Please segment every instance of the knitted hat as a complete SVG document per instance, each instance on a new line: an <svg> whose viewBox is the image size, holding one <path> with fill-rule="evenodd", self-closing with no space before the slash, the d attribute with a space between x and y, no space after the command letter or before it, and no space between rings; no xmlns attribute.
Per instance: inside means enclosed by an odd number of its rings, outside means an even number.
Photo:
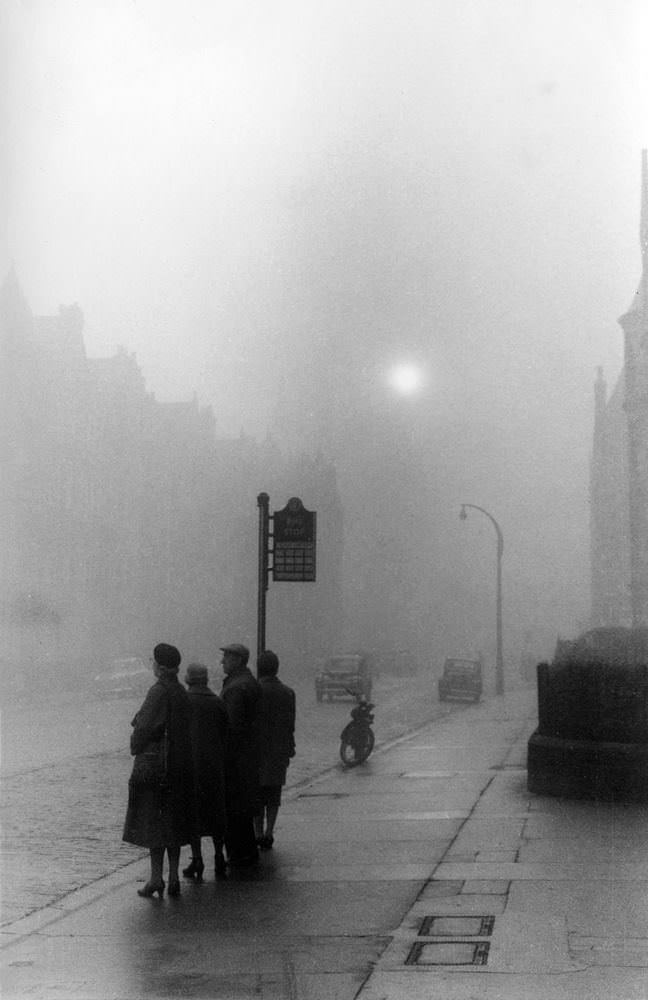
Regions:
<svg viewBox="0 0 648 1000"><path fill-rule="evenodd" d="M188 685L206 685L208 681L208 671L205 665L198 663L190 663L187 667L185 675L185 680Z"/></svg>

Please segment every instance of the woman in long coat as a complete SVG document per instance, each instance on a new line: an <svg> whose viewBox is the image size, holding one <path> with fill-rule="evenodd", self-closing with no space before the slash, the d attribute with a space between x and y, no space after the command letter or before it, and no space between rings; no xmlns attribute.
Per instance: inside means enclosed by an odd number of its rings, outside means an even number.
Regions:
<svg viewBox="0 0 648 1000"><path fill-rule="evenodd" d="M129 799L122 840L135 845L149 848L151 869L149 881L138 892L140 896L149 897L157 893L161 899L164 891L163 868L165 850L168 857L168 894L176 897L180 892L178 866L181 846L190 842L193 831L193 813L194 805L189 696L177 679L181 656L175 647L163 643L156 646L154 652L154 672L156 680L132 722L131 751L135 758L129 784Z"/></svg>
<svg viewBox="0 0 648 1000"><path fill-rule="evenodd" d="M191 843L192 857L190 864L182 870L185 877L201 881L204 869L201 846L201 837L206 836L212 837L215 853L215 870L217 877L225 874L225 860L223 856L223 841L226 821L224 761L228 724L227 710L221 698L208 687L208 673L206 665L192 663L188 665L185 676L191 712L190 730L193 760L196 807L195 817L196 825Z"/></svg>

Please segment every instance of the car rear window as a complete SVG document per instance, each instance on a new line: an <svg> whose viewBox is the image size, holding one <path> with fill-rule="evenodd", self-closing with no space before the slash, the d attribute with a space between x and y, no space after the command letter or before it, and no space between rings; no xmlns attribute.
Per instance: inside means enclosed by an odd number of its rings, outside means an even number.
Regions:
<svg viewBox="0 0 648 1000"><path fill-rule="evenodd" d="M359 660L354 657L341 657L327 661L326 669L333 671L357 671L359 667Z"/></svg>
<svg viewBox="0 0 648 1000"><path fill-rule="evenodd" d="M479 669L479 664L469 661L455 660L451 660L446 663L445 669L453 674L466 675L477 673Z"/></svg>

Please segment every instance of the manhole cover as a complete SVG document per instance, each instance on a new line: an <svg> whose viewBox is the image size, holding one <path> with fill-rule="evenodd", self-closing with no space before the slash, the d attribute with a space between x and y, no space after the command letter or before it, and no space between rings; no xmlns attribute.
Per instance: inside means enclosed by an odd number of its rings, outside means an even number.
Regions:
<svg viewBox="0 0 648 1000"><path fill-rule="evenodd" d="M423 918L419 932L419 936L488 936L492 933L495 917L491 915L483 916L444 916L430 915Z"/></svg>
<svg viewBox="0 0 648 1000"><path fill-rule="evenodd" d="M473 942L445 941L443 942L416 942L410 950L405 964L412 965L464 965L479 966L487 964L490 942Z"/></svg>

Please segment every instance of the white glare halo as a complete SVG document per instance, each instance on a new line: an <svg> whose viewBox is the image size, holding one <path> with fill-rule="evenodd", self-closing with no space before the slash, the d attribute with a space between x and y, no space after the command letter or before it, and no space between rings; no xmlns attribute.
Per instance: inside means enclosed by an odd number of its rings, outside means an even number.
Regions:
<svg viewBox="0 0 648 1000"><path fill-rule="evenodd" d="M421 388L423 381L423 376L421 370L415 365L406 363L395 366L389 373L389 384L398 392L403 395L411 395L417 392Z"/></svg>

